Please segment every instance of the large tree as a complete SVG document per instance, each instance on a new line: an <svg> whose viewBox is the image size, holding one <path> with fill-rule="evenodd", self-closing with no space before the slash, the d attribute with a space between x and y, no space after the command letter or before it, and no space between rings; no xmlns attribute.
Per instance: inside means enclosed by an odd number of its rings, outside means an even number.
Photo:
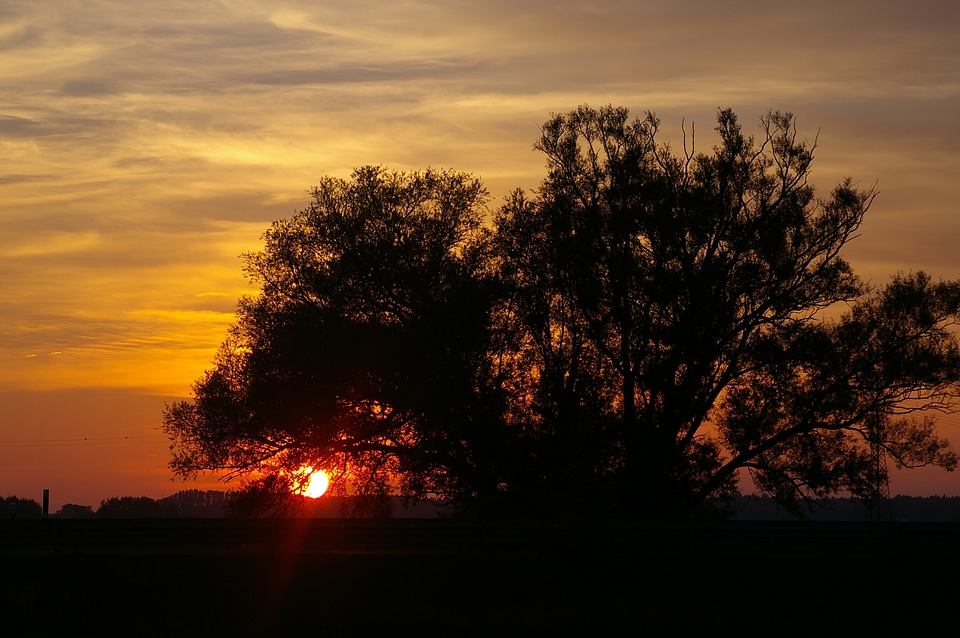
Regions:
<svg viewBox="0 0 960 638"><path fill-rule="evenodd" d="M536 145L548 158L548 175L533 202L518 194L500 211L498 235L516 297L514 327L531 338L523 344L535 361L524 370L543 397L536 416L543 426L573 438L582 432L577 420L603 417L604 440L614 440L615 452L605 467L613 467L620 501L628 510L665 514L686 512L733 489L739 469L751 470L758 485L787 502L844 489L864 494L870 447L881 445L901 464L938 464L952 469L957 459L925 420L891 421L902 410L948 409L959 375L956 341L949 329L960 306L957 283L933 285L923 276L900 278L884 292L869 291L839 254L854 236L875 194L844 180L827 199L818 199L808 179L814 148L798 140L791 114L770 113L761 120L761 140L745 135L731 110L718 115L719 143L709 155L686 149L679 157L657 141L659 122L652 114L631 121L626 108L580 109L548 120ZM840 320L831 319L838 306L854 303L851 313Z"/></svg>
<svg viewBox="0 0 960 638"><path fill-rule="evenodd" d="M719 144L709 153L675 152L657 140L659 124L654 115L632 120L625 108L581 109L549 119L536 146L547 158L548 176L532 198L518 191L484 225L485 190L468 175L449 172L398 174L364 167L349 181L326 179L315 190L311 207L268 231L265 251L247 257L247 269L263 293L240 304L238 320L213 369L195 387L196 398L167 408L164 425L173 442L173 470L181 476L221 468L236 473L292 471L303 465L332 469L363 493L437 495L486 513L562 513L572 507L638 516L686 515L733 492L741 472L751 472L756 485L786 503L844 491L866 496L876 482L871 461L882 450L898 464L956 466L956 456L932 426L931 410L950 410L960 376L960 349L950 329L960 310L960 283L934 283L922 274L898 276L886 289L873 290L860 281L839 253L854 236L875 194L844 181L822 200L808 181L814 147L798 140L792 116L773 112L762 118L759 140L745 134L731 111L718 113Z"/></svg>

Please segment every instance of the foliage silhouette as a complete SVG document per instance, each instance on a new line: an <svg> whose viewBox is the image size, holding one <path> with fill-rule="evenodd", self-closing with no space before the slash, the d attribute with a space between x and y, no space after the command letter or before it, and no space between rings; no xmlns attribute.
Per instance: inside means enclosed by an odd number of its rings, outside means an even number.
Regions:
<svg viewBox="0 0 960 638"><path fill-rule="evenodd" d="M159 500L162 511L168 516L187 518L214 518L223 516L227 506L228 496L226 492L215 490L203 490L191 489L189 490L182 490Z"/></svg>
<svg viewBox="0 0 960 638"><path fill-rule="evenodd" d="M839 254L856 233L875 195L846 180L821 200L807 181L815 147L799 140L791 114L771 113L761 119L761 139L745 135L731 110L718 112L719 144L707 155L686 146L679 156L657 140L659 121L651 114L632 121L626 108L579 108L545 122L536 147L547 156L547 176L533 198L518 190L506 199L489 226L481 223L487 194L477 179L455 172L391 173L376 167L360 168L349 181L326 178L314 191L310 207L267 231L265 251L245 257L248 274L261 285L262 295L240 301L237 320L212 369L195 386L195 398L166 407L163 425L172 442L174 473L185 478L209 470L290 480L303 464L331 471L334 491L376 497L396 493L448 499L476 515L563 516L594 511L626 516L688 516L733 496L742 470L786 506L840 492L867 494L870 445L883 446L898 465L955 467L958 457L934 429L930 411L950 411L960 375L960 350L951 328L960 309L960 283L932 281L923 274L899 275L884 290L869 289Z"/></svg>
<svg viewBox="0 0 960 638"><path fill-rule="evenodd" d="M125 496L123 497L111 497L102 501L96 512L96 518L119 519L133 519L164 518L164 512L159 502L146 496L139 497Z"/></svg>
<svg viewBox="0 0 960 638"><path fill-rule="evenodd" d="M58 519L92 519L96 517L96 513L93 511L92 506L82 505L70 503L65 503L53 516Z"/></svg>
<svg viewBox="0 0 960 638"><path fill-rule="evenodd" d="M293 517L300 514L300 499L295 497L292 491L292 486L282 475L272 474L248 482L244 487L232 494L226 504L225 515L231 518Z"/></svg>
<svg viewBox="0 0 960 638"><path fill-rule="evenodd" d="M247 256L247 271L262 284L262 295L241 301L238 323L219 354L217 365L197 386L196 400L167 407L164 426L173 439L173 469L184 476L209 467L229 468L241 473L273 464L290 476L304 465L324 468L331 474L333 494L346 494L345 476L350 476L351 495L375 496L395 487L418 494L462 492L491 479L491 464L478 458L491 453L481 441L499 426L496 403L482 397L492 285L483 249L488 232L481 223L486 192L477 180L460 173L431 171L406 175L369 167L357 170L351 181L325 179L313 192L313 205L292 219L275 223L267 235L265 252Z"/></svg>
<svg viewBox="0 0 960 638"><path fill-rule="evenodd" d="M14 496L4 497L0 497L0 503L2 503L2 512L4 517L13 520L28 520L41 519L43 515L42 507L40 503L33 499L21 498Z"/></svg>

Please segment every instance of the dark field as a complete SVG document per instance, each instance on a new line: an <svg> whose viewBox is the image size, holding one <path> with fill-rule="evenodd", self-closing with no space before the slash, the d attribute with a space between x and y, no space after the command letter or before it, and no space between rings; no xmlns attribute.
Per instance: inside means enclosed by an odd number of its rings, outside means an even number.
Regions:
<svg viewBox="0 0 960 638"><path fill-rule="evenodd" d="M421 635L616 634L659 636L673 630L720 631L744 635L861 634L866 630L909 630L912 636L955 627L960 526L950 524L784 523L738 522L680 525L517 527L434 520L373 521L306 519L298 520L0 521L0 635L257 635L341 635L342 631L383 632L412 629Z"/></svg>

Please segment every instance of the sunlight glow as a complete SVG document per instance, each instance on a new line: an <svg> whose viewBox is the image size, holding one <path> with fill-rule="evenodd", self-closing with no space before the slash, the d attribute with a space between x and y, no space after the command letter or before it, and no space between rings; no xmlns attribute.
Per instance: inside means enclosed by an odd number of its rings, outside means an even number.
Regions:
<svg viewBox="0 0 960 638"><path fill-rule="evenodd" d="M304 487L303 492L304 496L315 499L320 497L325 494L329 486L329 478L325 472L321 470L314 470L308 466L303 469L310 475Z"/></svg>

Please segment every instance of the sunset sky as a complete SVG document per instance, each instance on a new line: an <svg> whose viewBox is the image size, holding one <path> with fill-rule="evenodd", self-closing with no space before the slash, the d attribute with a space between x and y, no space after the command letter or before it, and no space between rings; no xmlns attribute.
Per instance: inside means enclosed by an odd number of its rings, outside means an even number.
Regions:
<svg viewBox="0 0 960 638"><path fill-rule="evenodd" d="M584 103L625 105L638 115L651 109L663 120L663 141L682 144L680 124L696 125L698 149L710 150L717 107L732 107L750 131L767 110L792 111L804 138L820 137L812 176L822 195L846 175L880 192L847 256L866 279L882 286L893 272L922 270L945 280L960 277L960 14L954 0L781 2L693 0L410 2L391 0L262 1L258 0L66 0L55 2L5 0L0 9L0 494L36 498L48 487L53 510L68 502L93 505L110 496L162 496L201 484L170 482L167 443L159 430L163 404L187 396L225 335L239 296L256 291L242 274L239 254L258 249L269 223L305 207L308 189L324 175L348 177L353 167L375 163L394 169L454 168L480 176L491 192L490 210L513 188L535 189L544 174L544 158L531 148L546 117ZM960 473L925 472L894 476L892 493L960 495ZM943 433L960 445L960 416L942 418Z"/></svg>

